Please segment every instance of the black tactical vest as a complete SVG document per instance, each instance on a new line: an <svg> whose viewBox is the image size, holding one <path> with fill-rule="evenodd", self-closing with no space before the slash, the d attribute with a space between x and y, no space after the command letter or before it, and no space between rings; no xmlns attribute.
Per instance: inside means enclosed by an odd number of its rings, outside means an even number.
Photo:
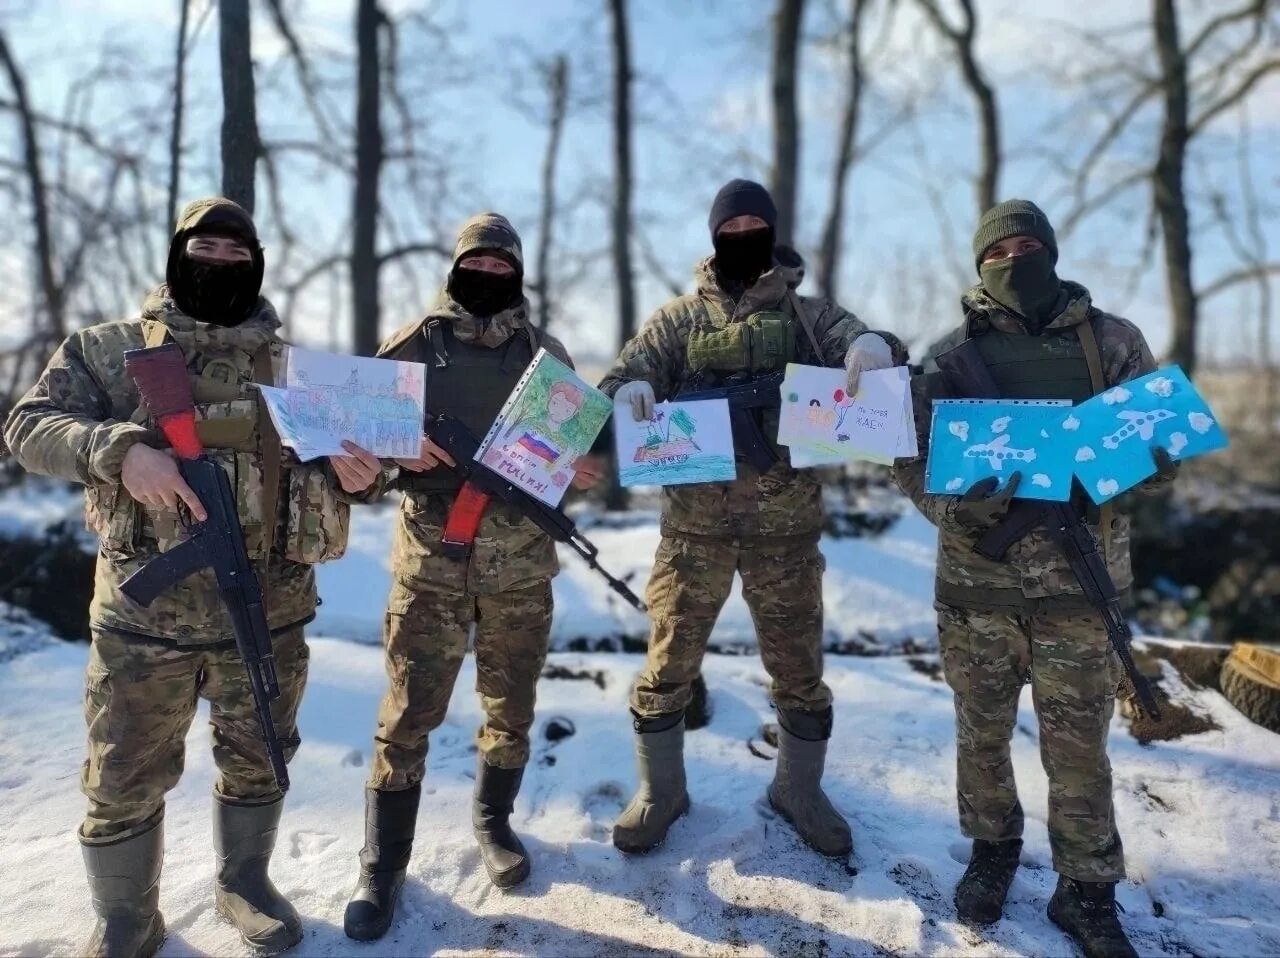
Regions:
<svg viewBox="0 0 1280 958"><path fill-rule="evenodd" d="M494 348L460 340L453 334L452 323L432 320L426 324L418 340L418 360L426 364L426 410L430 413L447 413L461 420L477 438L483 438L534 356L536 335L530 328L516 332L504 343ZM397 486L407 492L436 493L456 493L461 486L461 478L448 469L434 469L423 473L402 472Z"/></svg>
<svg viewBox="0 0 1280 958"><path fill-rule="evenodd" d="M976 337L978 348L1003 397L1013 399L1068 399L1074 402L1084 401L1094 395L1088 366L1078 334L1073 327L1047 330L1039 335L1012 333L991 329Z"/></svg>

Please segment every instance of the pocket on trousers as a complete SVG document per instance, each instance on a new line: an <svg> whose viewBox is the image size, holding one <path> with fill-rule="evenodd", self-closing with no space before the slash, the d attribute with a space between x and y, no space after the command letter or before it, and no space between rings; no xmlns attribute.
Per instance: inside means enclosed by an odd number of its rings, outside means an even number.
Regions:
<svg viewBox="0 0 1280 958"><path fill-rule="evenodd" d="M936 603L940 652L944 675L947 683L957 695L966 696L971 688L972 655L972 630L963 611Z"/></svg>

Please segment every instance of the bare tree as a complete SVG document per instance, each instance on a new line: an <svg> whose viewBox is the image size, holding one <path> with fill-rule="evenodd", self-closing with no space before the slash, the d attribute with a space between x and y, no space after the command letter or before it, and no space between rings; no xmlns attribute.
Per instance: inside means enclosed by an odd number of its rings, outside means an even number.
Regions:
<svg viewBox="0 0 1280 958"><path fill-rule="evenodd" d="M256 112L255 84L251 54L250 0L219 0L220 48L221 76L224 108L221 134L222 194L243 206L251 215L255 207L255 171L260 149Z"/></svg>
<svg viewBox="0 0 1280 958"><path fill-rule="evenodd" d="M944 16L937 0L916 0L941 36L951 44L964 81L977 107L980 133L980 165L976 186L979 215L998 202L998 186L1002 160L1001 147L1001 127L996 92L977 60L976 43L978 23L973 0L959 0L963 19L962 26L956 27Z"/></svg>
<svg viewBox="0 0 1280 958"><path fill-rule="evenodd" d="M190 0L179 0L180 14L177 36L174 72L174 95L169 156L168 203L167 201L168 224L171 228L177 222L181 166L182 132L184 105L186 50Z"/></svg>
<svg viewBox="0 0 1280 958"><path fill-rule="evenodd" d="M771 191L778 211L776 233L779 242L792 243L797 204L799 151L799 124L797 102L797 79L801 29L805 5L804 0L780 0L774 13L771 91L773 126L773 157L771 169Z"/></svg>
<svg viewBox="0 0 1280 958"><path fill-rule="evenodd" d="M384 153L380 113L381 97L381 80L379 28L386 20L377 0L359 0L356 19L357 58L356 157L352 218L353 226L350 261L355 351L361 355L373 355L378 349L380 327L380 291L377 243L380 202L379 189Z"/></svg>
<svg viewBox="0 0 1280 958"><path fill-rule="evenodd" d="M558 54L545 72L549 104L548 127L548 139L541 172L542 202L539 219L539 241L534 289L538 304L538 326L545 331L551 319L551 268L556 212L556 171L567 107L569 84L569 62L566 54Z"/></svg>

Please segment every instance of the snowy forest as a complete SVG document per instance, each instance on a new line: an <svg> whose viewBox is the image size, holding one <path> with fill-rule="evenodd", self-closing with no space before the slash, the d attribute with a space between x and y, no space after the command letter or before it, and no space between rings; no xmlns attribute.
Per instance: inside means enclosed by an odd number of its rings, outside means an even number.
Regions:
<svg viewBox="0 0 1280 958"><path fill-rule="evenodd" d="M371 357L388 334L425 313L450 272L459 225L482 210L503 213L519 231L532 324L562 341L593 385L658 306L694 289L694 266L712 252L706 218L717 189L736 176L766 184L777 206L776 237L804 260L803 295L828 298L909 346L913 363L962 321L961 295L978 281L970 239L983 211L1013 196L1037 202L1056 228L1059 276L1087 286L1095 305L1139 327L1160 365L1179 364L1214 408L1230 446L1183 465L1173 485L1127 506L1132 522L1134 659L1163 709L1157 722L1122 691L1108 729L1114 800L1128 874L1114 892L1138 955L1280 955L1280 241L1280 0L147 0L0 0L0 270L0 425L68 335L135 317L164 272L178 210L195 198L225 195L254 215L266 262L262 294L275 305L288 343ZM353 507L345 556L316 567L320 605L307 629L310 669L271 876L303 918L299 955L1064 955L1081 953L1044 912L1055 885L1041 736L1030 688L1022 691L1011 752L1028 826L1001 922L977 929L957 919L952 895L971 853L956 817L956 721L934 603L938 533L877 464L822 468L822 644L835 713L823 787L854 833L848 861L814 856L765 797L779 754L778 720L741 581L719 614L685 725L690 811L649 855L620 855L609 837L635 786L629 696L652 626L563 544L525 781L512 817L536 861L529 881L506 893L491 886L470 832L482 675L469 655L431 743L415 847L393 927L380 942L360 945L343 935L343 912L357 872L379 703L389 686L382 643L400 495ZM80 954L94 922L75 831L84 813L85 693L97 537L85 528L84 486L29 473L0 446L0 956ZM202 712L186 736L185 773L167 798L161 956L251 953L214 907L208 795L218 774ZM605 482L566 507L609 571L643 596L661 539L659 490Z"/></svg>

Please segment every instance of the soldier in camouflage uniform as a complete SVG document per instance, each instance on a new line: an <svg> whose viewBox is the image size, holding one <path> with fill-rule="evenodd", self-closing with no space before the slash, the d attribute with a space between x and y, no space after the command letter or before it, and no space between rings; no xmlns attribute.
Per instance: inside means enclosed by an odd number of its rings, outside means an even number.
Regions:
<svg viewBox="0 0 1280 958"><path fill-rule="evenodd" d="M424 437L420 458L401 461L393 486L404 492L393 547L392 582L383 635L390 684L379 711L371 775L366 791L366 836L357 887L345 913L345 934L360 941L380 938L389 927L411 853L430 733L442 723L473 628L478 688L486 719L477 734L478 759L472 819L484 864L494 884L505 889L525 880L531 869L526 850L508 823L529 755L536 686L547 652L552 614L551 578L559 571L554 542L532 522L498 500L489 503L468 556L446 556L442 544L445 522L463 484L448 454ZM570 364L562 343L531 325L529 304L523 293L523 260L520 239L506 218L492 213L476 216L462 227L447 282L426 316L400 329L381 348L379 356L427 363L426 406L432 414L453 414L478 437L485 435L539 347ZM577 459L576 489L595 483L601 466L593 455Z"/></svg>
<svg viewBox="0 0 1280 958"><path fill-rule="evenodd" d="M348 508L339 483L352 494L371 484L380 470L372 457L303 466L284 462L254 385L274 378L282 354L276 312L259 294L264 264L251 217L230 200L212 199L188 205L177 226L168 259L167 282L149 295L138 319L91 326L68 337L7 421L5 438L17 461L33 472L85 484L87 522L100 539L91 616L91 644L84 705L90 741L81 784L90 804L80 834L98 924L84 953L105 956L151 955L166 934L158 906L165 793L177 784L183 768L185 739L200 697L209 702L218 777L214 798L217 908L256 950L274 954L301 939L299 915L273 886L266 872L283 806L256 719L247 675L212 571L200 571L160 595L148 609L123 596L120 583L183 536L179 501L199 521L204 508L182 478L124 369L124 351L167 342L178 343L192 373L200 439L231 476L250 557L261 563L264 598L282 694L271 704L274 721L287 758L299 745L295 720L306 677L308 653L302 632L317 604L313 564L340 556L346 545Z"/></svg>
<svg viewBox="0 0 1280 958"><path fill-rule="evenodd" d="M684 714L712 629L738 572L754 620L761 657L770 677L780 725L780 752L769 801L811 847L829 856L847 855L853 846L849 826L828 800L820 785L832 722L831 693L822 678L822 556L817 546L822 524L821 487L811 473L790 468L785 449L776 445L777 410L765 415L762 426L779 459L763 474L739 457L735 482L671 486L663 489L662 534L646 596L652 620L646 665L631 695L640 788L614 827L613 841L620 850L640 853L656 846L689 804L683 764ZM833 302L795 295L803 268L794 255L775 257L773 200L760 184L735 179L717 195L708 220L715 253L697 265L697 291L662 306L624 348L600 387L640 421L650 418L655 400L675 399L682 391L747 379L785 367L786 362L847 367L849 390L855 392L860 370L905 362L906 352L894 338L868 332L863 322Z"/></svg>
<svg viewBox="0 0 1280 958"><path fill-rule="evenodd" d="M957 721L957 790L962 831L973 840L972 857L955 895L959 916L981 925L998 920L1021 853L1022 816L1009 751L1022 687L1029 677L1039 723L1042 760L1049 779L1049 835L1059 881L1049 915L1081 943L1089 956L1133 954L1115 915L1114 884L1124 876L1123 852L1115 821L1106 739L1121 671L1099 615L1087 601L1064 556L1043 527L1034 530L1015 543L1002 563L977 554L976 541L1006 515L1018 476L998 491L994 480L983 481L960 497L924 493L932 399L940 395L936 375L912 380L920 457L896 465L895 481L939 531L936 598L944 673L954 692ZM1053 229L1042 211L1027 201L1009 201L992 208L981 218L972 247L981 281L963 296L963 324L929 351L933 356L974 337L1002 395L1012 398L1081 400L1154 369L1154 358L1136 325L1094 307L1087 289L1056 276L1057 247ZM1085 512L1118 589L1130 588L1129 521L1123 513L1089 505L1077 484L1073 501ZM1156 449L1157 474L1141 488L1148 490L1164 485L1176 471L1166 453Z"/></svg>

